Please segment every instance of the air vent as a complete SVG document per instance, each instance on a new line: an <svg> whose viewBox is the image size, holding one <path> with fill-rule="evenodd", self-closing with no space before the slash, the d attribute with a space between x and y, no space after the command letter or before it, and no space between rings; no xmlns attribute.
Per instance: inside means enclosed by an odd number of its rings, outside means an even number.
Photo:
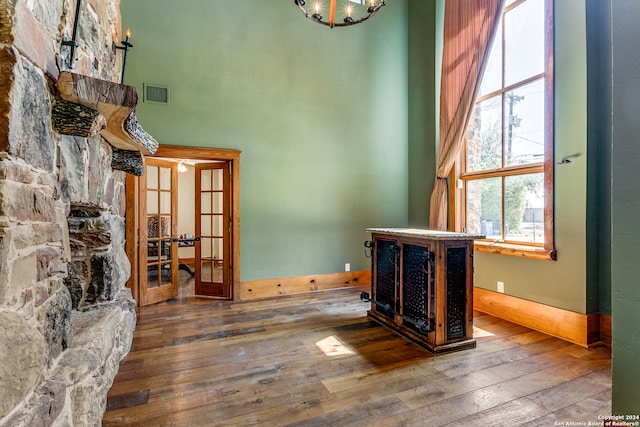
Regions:
<svg viewBox="0 0 640 427"><path fill-rule="evenodd" d="M144 84L144 102L167 104L169 103L169 88L166 86L153 85L149 84Z"/></svg>

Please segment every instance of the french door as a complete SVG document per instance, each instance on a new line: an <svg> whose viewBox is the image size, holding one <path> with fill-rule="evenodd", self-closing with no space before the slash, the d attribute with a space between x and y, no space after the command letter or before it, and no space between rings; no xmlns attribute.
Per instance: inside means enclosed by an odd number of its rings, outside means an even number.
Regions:
<svg viewBox="0 0 640 427"><path fill-rule="evenodd" d="M145 306L174 298L178 293L178 239L176 235L177 225L177 163L147 157L145 161L145 172L139 182L139 242L139 281L140 305Z"/></svg>
<svg viewBox="0 0 640 427"><path fill-rule="evenodd" d="M200 163L195 166L196 183L195 188L195 210L196 214L195 229L196 236L195 249L195 294L228 299L232 297L231 268L231 243L230 236L232 228L231 203L231 190L229 168L229 162L216 162L214 163Z"/></svg>
<svg viewBox="0 0 640 427"><path fill-rule="evenodd" d="M179 186L195 196L189 206L194 206L194 212L185 214L184 218L193 218L194 223L188 227L188 233L194 232L196 254L182 260L184 266L194 265L194 286L197 279L196 295L232 299L234 286L238 285L240 275L239 266L240 208L239 203L240 161L240 150L215 149L161 145L153 157L146 157L144 176L126 175L126 251L131 263L132 273L127 284L139 305L147 305L173 298L179 294L178 257L179 236L177 191ZM177 173L177 159L193 160L200 165L194 175L194 183L183 187Z"/></svg>

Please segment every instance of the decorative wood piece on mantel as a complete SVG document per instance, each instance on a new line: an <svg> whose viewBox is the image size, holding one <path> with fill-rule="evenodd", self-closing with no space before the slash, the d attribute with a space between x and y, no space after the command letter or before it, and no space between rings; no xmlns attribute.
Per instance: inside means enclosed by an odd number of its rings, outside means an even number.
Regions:
<svg viewBox="0 0 640 427"><path fill-rule="evenodd" d="M113 147L112 154L112 160L111 167L116 170L120 170L135 176L142 176L144 173L144 160L142 155L139 151L121 150Z"/></svg>
<svg viewBox="0 0 640 427"><path fill-rule="evenodd" d="M136 114L134 109L125 121L123 126L126 133L132 137L135 140L139 142L150 151L150 155L156 152L159 146L158 142L139 125Z"/></svg>
<svg viewBox="0 0 640 427"><path fill-rule="evenodd" d="M135 117L134 110L138 100L138 95L134 87L94 78L69 72L64 70L58 77L57 87L61 97L65 100L70 102L84 105L95 109L105 117L107 123L106 128L102 130L101 134L113 147L123 150L136 151L146 155L152 155L157 149L158 145L157 141L140 127Z"/></svg>
<svg viewBox="0 0 640 427"><path fill-rule="evenodd" d="M57 95L53 103L52 114L52 121L54 130L61 134L82 137L91 137L96 135L106 128L107 122L104 116L99 113L97 109L81 104L73 103L65 100Z"/></svg>

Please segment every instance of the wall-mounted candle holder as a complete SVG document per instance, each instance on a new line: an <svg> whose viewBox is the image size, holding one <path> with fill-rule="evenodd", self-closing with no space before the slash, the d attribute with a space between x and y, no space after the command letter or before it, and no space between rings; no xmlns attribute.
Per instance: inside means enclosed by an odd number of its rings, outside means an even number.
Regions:
<svg viewBox="0 0 640 427"><path fill-rule="evenodd" d="M129 49L133 47L133 44L130 43L129 40L132 34L130 29L127 29L125 35L125 40L121 41L122 45L118 46L114 44L113 48L124 50L121 77L120 83L123 85L125 72L127 55Z"/></svg>
<svg viewBox="0 0 640 427"><path fill-rule="evenodd" d="M77 36L79 20L80 11L81 11L82 0L77 0L76 7L74 23L73 31L71 40L64 40L61 42L61 46L70 46L70 54L67 66L72 70L75 59L75 50L78 46L77 40Z"/></svg>

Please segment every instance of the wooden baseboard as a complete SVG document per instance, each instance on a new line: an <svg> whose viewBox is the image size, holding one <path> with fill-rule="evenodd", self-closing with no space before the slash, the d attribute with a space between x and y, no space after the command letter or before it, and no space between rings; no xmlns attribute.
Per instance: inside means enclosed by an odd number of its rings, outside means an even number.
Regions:
<svg viewBox="0 0 640 427"><path fill-rule="evenodd" d="M607 343L607 334L609 345L611 341L611 316L597 313L586 315L526 300L476 287L474 291L474 309L494 316L550 335L586 347L601 341ZM608 333L606 326L608 316Z"/></svg>
<svg viewBox="0 0 640 427"><path fill-rule="evenodd" d="M600 340L604 343L610 346L612 345L612 316L609 314L600 314Z"/></svg>
<svg viewBox="0 0 640 427"><path fill-rule="evenodd" d="M370 286L371 280L371 270L362 270L360 271L346 272L292 277L257 280L241 282L235 293L235 299L242 301L286 295L305 293L338 288L351 287Z"/></svg>

